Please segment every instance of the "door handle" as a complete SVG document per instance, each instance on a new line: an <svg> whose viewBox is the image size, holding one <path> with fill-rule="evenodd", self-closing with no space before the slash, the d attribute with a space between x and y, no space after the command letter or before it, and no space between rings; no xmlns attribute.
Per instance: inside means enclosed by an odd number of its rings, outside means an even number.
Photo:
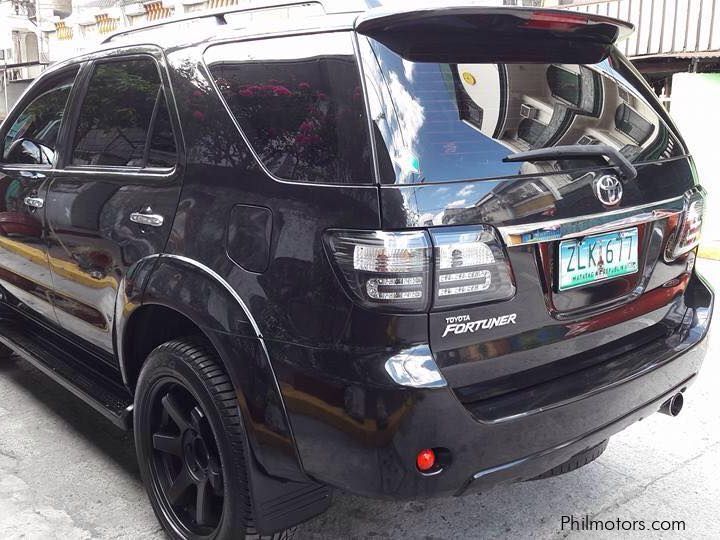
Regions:
<svg viewBox="0 0 720 540"><path fill-rule="evenodd" d="M164 217L161 215L152 213L152 209L149 207L140 212L134 212L130 214L130 220L135 223L154 227L161 227L164 222Z"/></svg>
<svg viewBox="0 0 720 540"><path fill-rule="evenodd" d="M29 207L34 208L42 208L44 205L44 199L36 197L29 197L29 196L24 198L24 204Z"/></svg>

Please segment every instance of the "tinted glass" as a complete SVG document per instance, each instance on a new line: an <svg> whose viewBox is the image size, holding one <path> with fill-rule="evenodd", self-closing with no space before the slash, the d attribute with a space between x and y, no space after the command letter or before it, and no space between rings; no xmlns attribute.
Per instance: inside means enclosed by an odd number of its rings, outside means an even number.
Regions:
<svg viewBox="0 0 720 540"><path fill-rule="evenodd" d="M5 134L3 141L3 162L10 163L22 163L51 165L53 160L58 136L65 108L76 73L75 71L59 78L45 87L37 97L21 112Z"/></svg>
<svg viewBox="0 0 720 540"><path fill-rule="evenodd" d="M211 47L206 54L207 64L226 102L261 160L274 175L284 179L307 182L342 183L363 183L372 181L371 154L368 136L368 129L359 75L350 34L338 33L228 44Z"/></svg>
<svg viewBox="0 0 720 540"><path fill-rule="evenodd" d="M503 158L513 153L559 145L604 144L614 147L633 162L662 160L683 153L682 146L665 122L657 102L648 96L642 83L619 55L612 53L606 59L591 65L546 62L465 63L415 62L403 58L380 42L370 39L362 46L370 88L388 88L370 101L380 136L378 152L393 164L382 168L382 182L410 183L476 179L567 170L597 163L574 160L540 163L504 163Z"/></svg>
<svg viewBox="0 0 720 540"><path fill-rule="evenodd" d="M146 165L148 157L152 156L151 161L165 165L174 161L174 146L174 142L168 142L168 135L172 138L164 95L162 91L158 70L154 61L149 58L137 58L100 64L96 66L80 111L77 129L75 134L72 165L94 165L142 167ZM158 125L154 131L151 147L146 151L154 110Z"/></svg>

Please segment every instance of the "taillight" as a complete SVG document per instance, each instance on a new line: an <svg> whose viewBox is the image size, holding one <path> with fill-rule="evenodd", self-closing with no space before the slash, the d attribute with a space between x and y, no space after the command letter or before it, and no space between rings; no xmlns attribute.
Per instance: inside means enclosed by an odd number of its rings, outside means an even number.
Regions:
<svg viewBox="0 0 720 540"><path fill-rule="evenodd" d="M702 225L704 210L704 197L702 191L694 191L687 195L685 207L675 232L668 242L665 256L667 260L671 261L696 248L700 242Z"/></svg>
<svg viewBox="0 0 720 540"><path fill-rule="evenodd" d="M349 289L362 306L390 311L405 311L418 312L427 311L431 306L438 309L507 299L513 296L515 291L510 265L500 241L490 227L479 226L432 230L429 236L426 231L397 232L340 230L328 231L326 241L333 258Z"/></svg>
<svg viewBox="0 0 720 540"><path fill-rule="evenodd" d="M435 281L434 308L441 308L502 300L511 298L516 293L510 265L502 246L491 227L480 226L431 231L435 257Z"/></svg>
<svg viewBox="0 0 720 540"><path fill-rule="evenodd" d="M328 232L326 239L335 261L349 288L361 305L395 311L424 311L428 308L430 293L431 247L428 235L424 231L399 232L336 230Z"/></svg>

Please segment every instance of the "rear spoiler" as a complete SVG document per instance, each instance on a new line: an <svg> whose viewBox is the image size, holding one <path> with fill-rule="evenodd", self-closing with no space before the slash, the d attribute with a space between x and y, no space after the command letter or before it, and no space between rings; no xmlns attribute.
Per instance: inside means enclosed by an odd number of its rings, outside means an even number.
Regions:
<svg viewBox="0 0 720 540"><path fill-rule="evenodd" d="M356 19L355 28L359 33L369 35L407 29L411 26L438 27L452 25L453 20L457 23L477 23L484 19L488 27L493 28L493 22L501 23L501 19L516 19L511 25L518 29L536 30L571 35L581 38L597 40L607 44L612 44L627 38L634 30L634 26L628 22L604 16L565 10L518 7L505 7L459 6L457 7L433 7L405 10L397 10L371 9ZM508 27L507 22L502 26Z"/></svg>
<svg viewBox="0 0 720 540"><path fill-rule="evenodd" d="M547 60L547 53L551 52L562 57L570 57L572 53L596 57L615 43L628 37L634 30L633 24L613 18L565 10L510 7L465 6L461 7L433 7L396 10L373 9L359 16L355 22L355 30L359 33L376 39L407 58L419 61L433 59L452 49L455 56L459 53L467 57L478 55L488 56L487 61L502 61L502 57L490 58L489 46L500 45L497 49L512 48L514 57L525 55L528 62ZM562 52L568 46L575 50Z"/></svg>

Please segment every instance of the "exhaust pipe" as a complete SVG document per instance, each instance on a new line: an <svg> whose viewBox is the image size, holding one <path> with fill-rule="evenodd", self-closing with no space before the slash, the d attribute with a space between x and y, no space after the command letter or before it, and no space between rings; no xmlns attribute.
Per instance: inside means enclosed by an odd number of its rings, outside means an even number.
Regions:
<svg viewBox="0 0 720 540"><path fill-rule="evenodd" d="M683 408L684 402L683 393L677 393L663 403L659 410L662 413L674 417L678 416Z"/></svg>

